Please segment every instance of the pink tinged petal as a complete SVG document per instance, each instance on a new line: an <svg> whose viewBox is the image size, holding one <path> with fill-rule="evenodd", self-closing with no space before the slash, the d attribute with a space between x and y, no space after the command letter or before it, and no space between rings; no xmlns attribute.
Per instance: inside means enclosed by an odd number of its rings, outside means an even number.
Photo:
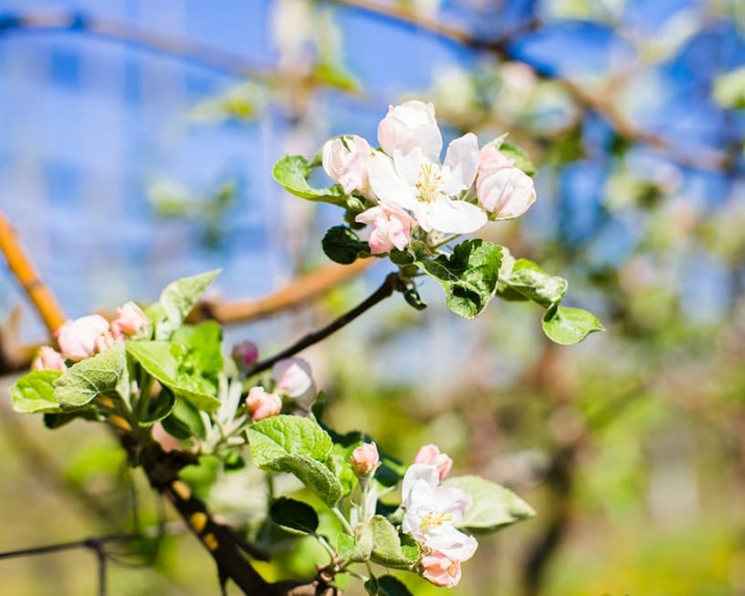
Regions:
<svg viewBox="0 0 745 596"><path fill-rule="evenodd" d="M123 336L133 336L146 329L149 323L146 314L133 302L129 301L116 310L116 315L111 324L111 330L115 338L119 338Z"/></svg>
<svg viewBox="0 0 745 596"><path fill-rule="evenodd" d="M354 471L357 476L365 476L370 474L375 471L380 464L379 455L375 442L365 443L355 448L350 458L350 463Z"/></svg>
<svg viewBox="0 0 745 596"><path fill-rule="evenodd" d="M420 561L421 571L421 577L427 580L434 585L440 587L452 587L458 584L461 578L461 568L460 561L452 559L440 552L436 551L424 556Z"/></svg>
<svg viewBox="0 0 745 596"><path fill-rule="evenodd" d="M315 385L312 378L312 371L310 365L304 360L300 358L290 358L281 360L274 365L272 371L272 377L275 381L276 385L275 390L289 398L308 405L314 400L316 396Z"/></svg>
<svg viewBox="0 0 745 596"><path fill-rule="evenodd" d="M443 165L450 170L445 189L447 194L454 195L471 187L476 177L479 163L479 153L477 137L473 133L469 133L452 141L449 145Z"/></svg>
<svg viewBox="0 0 745 596"><path fill-rule="evenodd" d="M418 482L420 487L423 485L428 487L432 493L439 483L439 475L436 467L422 464L412 464L406 471L402 484L402 493L404 504L411 501L411 491Z"/></svg>
<svg viewBox="0 0 745 596"><path fill-rule="evenodd" d="M438 161L442 147L442 137L435 118L434 107L430 102L426 104L417 100L412 100L397 106L390 106L388 113L378 126L378 138L381 146L386 153L391 156L397 150L403 153L407 153L416 147L420 147L431 161Z"/></svg>
<svg viewBox="0 0 745 596"><path fill-rule="evenodd" d="M279 414L282 408L282 400L280 396L274 393L266 392L263 387L258 386L252 388L249 392L245 404L246 408L254 421L258 421Z"/></svg>
<svg viewBox="0 0 745 596"><path fill-rule="evenodd" d="M95 351L98 353L102 352L113 346L116 343L117 339L111 331L107 331L97 337L95 341Z"/></svg>
<svg viewBox="0 0 745 596"><path fill-rule="evenodd" d="M414 463L432 465L437 467L441 482L447 476L451 469L454 461L446 454L441 452L438 446L431 443L420 448L414 459Z"/></svg>
<svg viewBox="0 0 745 596"><path fill-rule="evenodd" d="M404 208L410 209L419 202L414 198L414 189L400 178L394 167L393 161L387 155L374 151L369 162L369 178L371 188L381 203L398 206Z"/></svg>
<svg viewBox="0 0 745 596"><path fill-rule="evenodd" d="M66 358L73 361L78 361L92 356L95 352L95 345L97 337L110 329L108 321L99 315L89 315L73 320L68 320L56 331L55 335L61 351Z"/></svg>
<svg viewBox="0 0 745 596"><path fill-rule="evenodd" d="M514 166L514 160L507 157L502 153L493 145L487 145L480 150L479 154L478 171L480 172L488 170Z"/></svg>
<svg viewBox="0 0 745 596"><path fill-rule="evenodd" d="M465 534L456 529L453 525L443 524L444 525L431 529L425 536L425 545L434 550L439 551L453 559L461 561L465 561L471 558L474 554L478 547L478 542L474 537Z"/></svg>
<svg viewBox="0 0 745 596"><path fill-rule="evenodd" d="M49 346L42 346L39 350L37 355L30 367L35 370L48 370L65 371L67 368L63 355L51 347Z"/></svg>
<svg viewBox="0 0 745 596"><path fill-rule="evenodd" d="M245 340L234 345L231 351L231 357L241 371L245 372L250 369L253 364L259 360L259 350L256 344L247 340Z"/></svg>
<svg viewBox="0 0 745 596"><path fill-rule="evenodd" d="M518 168L511 167L488 170L479 175L477 182L477 194L480 205L496 219L509 219L517 217L526 212L536 199L536 195L533 180Z"/></svg>
<svg viewBox="0 0 745 596"><path fill-rule="evenodd" d="M322 152L322 166L330 178L341 185L344 192L349 193L356 191L366 194L369 190L367 163L372 150L366 140L356 135L352 135L330 140L324 144Z"/></svg>
<svg viewBox="0 0 745 596"><path fill-rule="evenodd" d="M355 221L372 225L373 229L368 241L372 254L382 254L388 252L394 247L402 250L411 242L411 228L415 222L408 214L397 206L380 205L367 210L356 217Z"/></svg>
<svg viewBox="0 0 745 596"><path fill-rule="evenodd" d="M436 230L444 233L461 234L467 234L475 232L487 223L487 216L482 209L465 201L453 200L444 197L427 205L426 212L421 215L416 213L417 219L421 227L426 231Z"/></svg>

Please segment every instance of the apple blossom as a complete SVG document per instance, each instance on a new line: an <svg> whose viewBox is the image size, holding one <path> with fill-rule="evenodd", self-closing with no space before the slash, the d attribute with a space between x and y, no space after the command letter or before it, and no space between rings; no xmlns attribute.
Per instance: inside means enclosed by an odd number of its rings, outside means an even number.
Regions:
<svg viewBox="0 0 745 596"><path fill-rule="evenodd" d="M402 250L411 243L411 230L415 222L404 210L397 206L382 204L371 208L356 216L355 221L374 226L368 241L372 254L381 254L386 253L395 248Z"/></svg>
<svg viewBox="0 0 745 596"><path fill-rule="evenodd" d="M266 392L263 387L257 386L250 389L245 404L248 411L254 421L258 421L279 414L282 408L282 400L280 396L274 393Z"/></svg>
<svg viewBox="0 0 745 596"><path fill-rule="evenodd" d="M421 577L438 587L453 587L459 583L461 576L461 563L458 559L453 559L438 551L434 551L427 555L423 556L420 562L421 572Z"/></svg>
<svg viewBox="0 0 745 596"><path fill-rule="evenodd" d="M275 391L286 397L295 401L302 405L310 406L315 399L316 395L316 388L312 376L312 371L310 365L304 360L300 358L289 358L278 361L272 368L272 377L276 383L275 387Z"/></svg>
<svg viewBox="0 0 745 596"><path fill-rule="evenodd" d="M370 191L368 173L368 162L373 150L366 140L356 135L348 135L329 140L324 145L322 151L322 166L330 178L341 185L345 193L349 194L355 191L371 199L375 198Z"/></svg>
<svg viewBox="0 0 745 596"><path fill-rule="evenodd" d="M508 158L492 145L487 145L480 150L476 188L478 200L482 208L498 220L515 218L526 212L536 199L536 195L533 180L522 171L514 165L514 161Z"/></svg>
<svg viewBox="0 0 745 596"><path fill-rule="evenodd" d="M427 158L433 162L438 161L442 147L442 137L435 116L435 110L432 103L425 103L418 100L411 100L396 106L390 106L387 114L380 123L378 127L378 138L381 148L392 158L396 152L407 153L415 148L423 149Z"/></svg>
<svg viewBox="0 0 745 596"><path fill-rule="evenodd" d="M476 177L479 153L476 135L469 133L451 142L442 165L431 155L438 154L441 141L438 128L438 142L428 146L408 146L408 138L403 140L407 143L406 153L395 147L391 156L375 151L368 164L370 184L381 204L397 206L411 211L421 228L427 232L435 230L445 233L473 233L487 223L487 216L480 207L457 198L471 187Z"/></svg>
<svg viewBox="0 0 745 596"><path fill-rule="evenodd" d="M414 463L419 464L433 465L437 468L440 481L444 480L452 468L453 460L446 454L441 452L439 448L433 444L429 444L420 448L414 459Z"/></svg>
<svg viewBox="0 0 745 596"><path fill-rule="evenodd" d="M146 329L148 325L148 319L144 312L133 301L129 301L116 310L116 316L111 324L111 331L116 339L124 336L133 336Z"/></svg>
<svg viewBox="0 0 745 596"><path fill-rule="evenodd" d="M31 364L31 368L35 370L50 370L63 371L67 369L67 367L63 355L48 345L40 347L36 357Z"/></svg>
<svg viewBox="0 0 745 596"><path fill-rule="evenodd" d="M95 351L98 353L102 352L111 347L115 344L116 338L111 331L106 331L97 337L94 344L95 346Z"/></svg>
<svg viewBox="0 0 745 596"><path fill-rule="evenodd" d="M79 361L94 355L96 348L96 339L105 332L109 331L109 323L101 315L89 315L73 320L68 320L54 333L63 356L72 361Z"/></svg>
<svg viewBox="0 0 745 596"><path fill-rule="evenodd" d="M350 458L350 463L356 475L361 477L368 475L375 471L380 465L379 455L376 444L373 442L368 443L363 443L354 449Z"/></svg>
<svg viewBox="0 0 745 596"><path fill-rule="evenodd" d="M459 488L439 485L439 472L435 466L422 464L412 464L404 475L402 490L405 514L402 524L402 531L411 535L417 542L454 560L465 561L473 555L478 545L476 539L457 530L455 524L459 522L472 503L470 496Z"/></svg>

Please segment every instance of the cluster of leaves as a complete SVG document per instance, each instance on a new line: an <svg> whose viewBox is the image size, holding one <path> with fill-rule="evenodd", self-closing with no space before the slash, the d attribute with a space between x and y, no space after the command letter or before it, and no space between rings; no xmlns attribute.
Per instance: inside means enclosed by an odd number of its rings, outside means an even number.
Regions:
<svg viewBox="0 0 745 596"><path fill-rule="evenodd" d="M469 319L478 316L494 296L507 300L531 301L544 308L543 329L547 336L556 343L567 345L578 343L591 333L604 330L601 324L594 315L582 309L560 306L569 285L565 279L545 273L539 266L525 259L514 260L507 248L482 239L466 239L455 245L456 236L444 243L434 243L428 238L416 239L403 251L395 249L384 255L372 255L368 243L357 234L360 225L354 223L355 216L363 210L363 198L353 193L347 195L339 184L323 188L314 188L309 181L314 169L321 165L319 155L310 162L302 156L285 156L274 166L273 176L288 192L306 200L330 203L343 208L346 224L331 227L324 236L322 244L324 252L331 260L341 264L350 264L360 258L386 257L399 268L401 278L406 284L405 299L413 308L422 309L427 306L420 298L415 282L418 277L425 275L436 281L444 289L448 308L459 316ZM528 156L517 147L502 143L499 150L505 153L528 175L536 171Z"/></svg>

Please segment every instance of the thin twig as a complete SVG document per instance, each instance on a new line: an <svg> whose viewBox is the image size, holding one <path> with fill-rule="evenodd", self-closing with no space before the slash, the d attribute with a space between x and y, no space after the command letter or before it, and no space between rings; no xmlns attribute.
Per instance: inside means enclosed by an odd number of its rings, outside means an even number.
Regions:
<svg viewBox="0 0 745 596"><path fill-rule="evenodd" d="M12 551L0 552L0 560L5 559L48 554L83 548L91 549L96 551L106 544L113 542L121 542L134 539L139 535L131 534L115 534L113 535L94 538L88 538L81 540L38 547L29 548Z"/></svg>
<svg viewBox="0 0 745 596"><path fill-rule="evenodd" d="M394 272L389 274L379 288L360 304L320 330L308 334L294 344L272 357L260 362L251 370L251 374L257 374L270 368L280 360L291 357L303 350L319 342L351 322L365 312L395 292L403 289L398 272Z"/></svg>

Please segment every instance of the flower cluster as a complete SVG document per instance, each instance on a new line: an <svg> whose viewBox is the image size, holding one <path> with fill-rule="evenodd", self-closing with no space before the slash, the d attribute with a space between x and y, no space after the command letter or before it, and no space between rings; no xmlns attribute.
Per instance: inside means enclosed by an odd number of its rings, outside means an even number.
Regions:
<svg viewBox="0 0 745 596"><path fill-rule="evenodd" d="M420 574L436 586L450 587L460 582L462 562L472 557L478 545L476 539L459 531L456 527L472 503L471 497L465 492L455 487L440 485L452 466L452 460L433 445L427 445L420 450L415 459L415 463L409 467L404 477L402 486L404 515L402 526L402 531L411 535L424 549L424 555L420 562Z"/></svg>
<svg viewBox="0 0 745 596"><path fill-rule="evenodd" d="M110 323L100 315L90 315L67 321L54 333L60 352L49 346L42 346L32 365L33 369L65 371L69 362L73 363L83 360L103 351L114 344L118 340L136 337L146 332L149 326L147 316L135 303L130 301L117 309L115 317Z"/></svg>
<svg viewBox="0 0 745 596"><path fill-rule="evenodd" d="M327 141L322 150L322 163L326 172L348 194L354 193L365 200L368 208L356 216L356 222L372 226L369 243L372 254L384 254L393 249L404 250L410 243L417 227L425 233L466 234L477 232L489 219L498 220L519 217L530 207L536 198L532 179L516 166L514 161L499 150L498 144L489 144L479 149L477 137L471 132L449 143L444 161L440 163L443 141L432 104L412 100L391 108L378 126L378 139L382 150L373 150L366 140L355 135L345 136Z"/></svg>

